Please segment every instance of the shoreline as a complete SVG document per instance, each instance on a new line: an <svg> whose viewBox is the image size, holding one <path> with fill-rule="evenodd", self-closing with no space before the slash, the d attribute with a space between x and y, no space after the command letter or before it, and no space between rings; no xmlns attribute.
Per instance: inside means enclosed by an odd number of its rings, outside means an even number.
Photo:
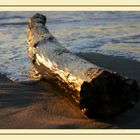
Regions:
<svg viewBox="0 0 140 140"><path fill-rule="evenodd" d="M0 128L9 129L17 128L20 129L42 128L43 129L73 129L95 129L110 128L108 129L117 128L140 128L140 101L132 108L127 111L119 116L115 117L115 118L108 121L103 120L91 119L87 118L82 112L79 108L74 105L66 98L61 95L53 85L49 85L49 83L42 81L33 84L25 85L20 83L16 83L12 81L5 76L0 74ZM109 56L104 55L95 53L78 53L77 55L99 66L115 71L124 76L128 76L130 78L135 79L140 86L140 76L139 72L140 68L140 62L128 60L121 57L117 57Z"/></svg>

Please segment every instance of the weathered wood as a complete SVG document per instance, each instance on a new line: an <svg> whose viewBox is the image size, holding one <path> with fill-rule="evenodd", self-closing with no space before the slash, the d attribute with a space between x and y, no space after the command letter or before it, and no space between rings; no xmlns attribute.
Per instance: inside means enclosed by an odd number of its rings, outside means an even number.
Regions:
<svg viewBox="0 0 140 140"><path fill-rule="evenodd" d="M70 95L79 106L85 113L89 115L93 114L108 115L117 115L126 110L137 102L139 98L139 88L135 80L126 79L114 72L105 69L95 65L85 60L78 57L70 52L58 42L56 38L50 33L45 25L46 23L46 16L39 14L37 14L30 18L29 22L28 35L28 42L29 46L28 48L29 56L33 63L36 69L42 76L44 78L54 83L60 87L66 94Z"/></svg>

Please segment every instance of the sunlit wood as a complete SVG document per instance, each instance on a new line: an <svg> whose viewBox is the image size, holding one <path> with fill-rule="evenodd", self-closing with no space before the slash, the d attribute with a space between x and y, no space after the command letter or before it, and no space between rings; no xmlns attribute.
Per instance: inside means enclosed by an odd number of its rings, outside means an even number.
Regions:
<svg viewBox="0 0 140 140"><path fill-rule="evenodd" d="M56 38L51 34L45 25L46 23L46 17L39 14L37 14L30 18L29 22L28 35L28 42L29 46L28 48L29 56L34 65L36 69L42 76L44 78L48 80L56 85L64 91L64 93L70 95L81 109L83 111L88 115L96 115L94 114L103 115L117 115L123 112L134 105L139 99L139 94L140 90L135 80L127 79L114 72L105 69L95 65L77 56L70 52L58 42Z"/></svg>

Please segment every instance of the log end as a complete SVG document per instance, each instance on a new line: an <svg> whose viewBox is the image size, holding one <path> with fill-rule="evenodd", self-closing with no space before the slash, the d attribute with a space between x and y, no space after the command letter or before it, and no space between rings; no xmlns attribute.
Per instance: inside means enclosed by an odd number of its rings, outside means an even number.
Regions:
<svg viewBox="0 0 140 140"><path fill-rule="evenodd" d="M114 116L119 115L119 114L124 112L128 109L135 105L135 103L139 100L140 94L140 90L138 85L136 81L135 80L127 79L126 79L115 73L111 73L107 71L103 71L102 73L95 78L90 82L84 82L81 87L80 96L80 107L85 113L87 115L90 117L95 116Z"/></svg>
<svg viewBox="0 0 140 140"><path fill-rule="evenodd" d="M36 13L34 16L30 17L29 22L29 27L33 27L37 25L42 24L44 27L45 25L47 20L46 16L42 15L43 14Z"/></svg>

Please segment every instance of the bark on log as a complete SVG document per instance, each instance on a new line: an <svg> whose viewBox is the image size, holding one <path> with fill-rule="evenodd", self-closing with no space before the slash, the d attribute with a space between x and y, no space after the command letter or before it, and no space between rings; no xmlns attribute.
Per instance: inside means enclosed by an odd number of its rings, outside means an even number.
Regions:
<svg viewBox="0 0 140 140"><path fill-rule="evenodd" d="M29 56L33 63L37 71L46 79L51 81L55 83L64 90L66 94L70 95L79 106L83 110L84 110L87 115L97 115L112 116L117 115L125 111L132 106L139 100L139 96L140 90L135 80L127 79L114 72L105 69L95 65L85 60L78 57L70 52L58 42L56 38L50 33L45 25L46 23L46 17L40 14L36 14L30 18L29 22L28 35L28 43L29 45L28 50Z"/></svg>

